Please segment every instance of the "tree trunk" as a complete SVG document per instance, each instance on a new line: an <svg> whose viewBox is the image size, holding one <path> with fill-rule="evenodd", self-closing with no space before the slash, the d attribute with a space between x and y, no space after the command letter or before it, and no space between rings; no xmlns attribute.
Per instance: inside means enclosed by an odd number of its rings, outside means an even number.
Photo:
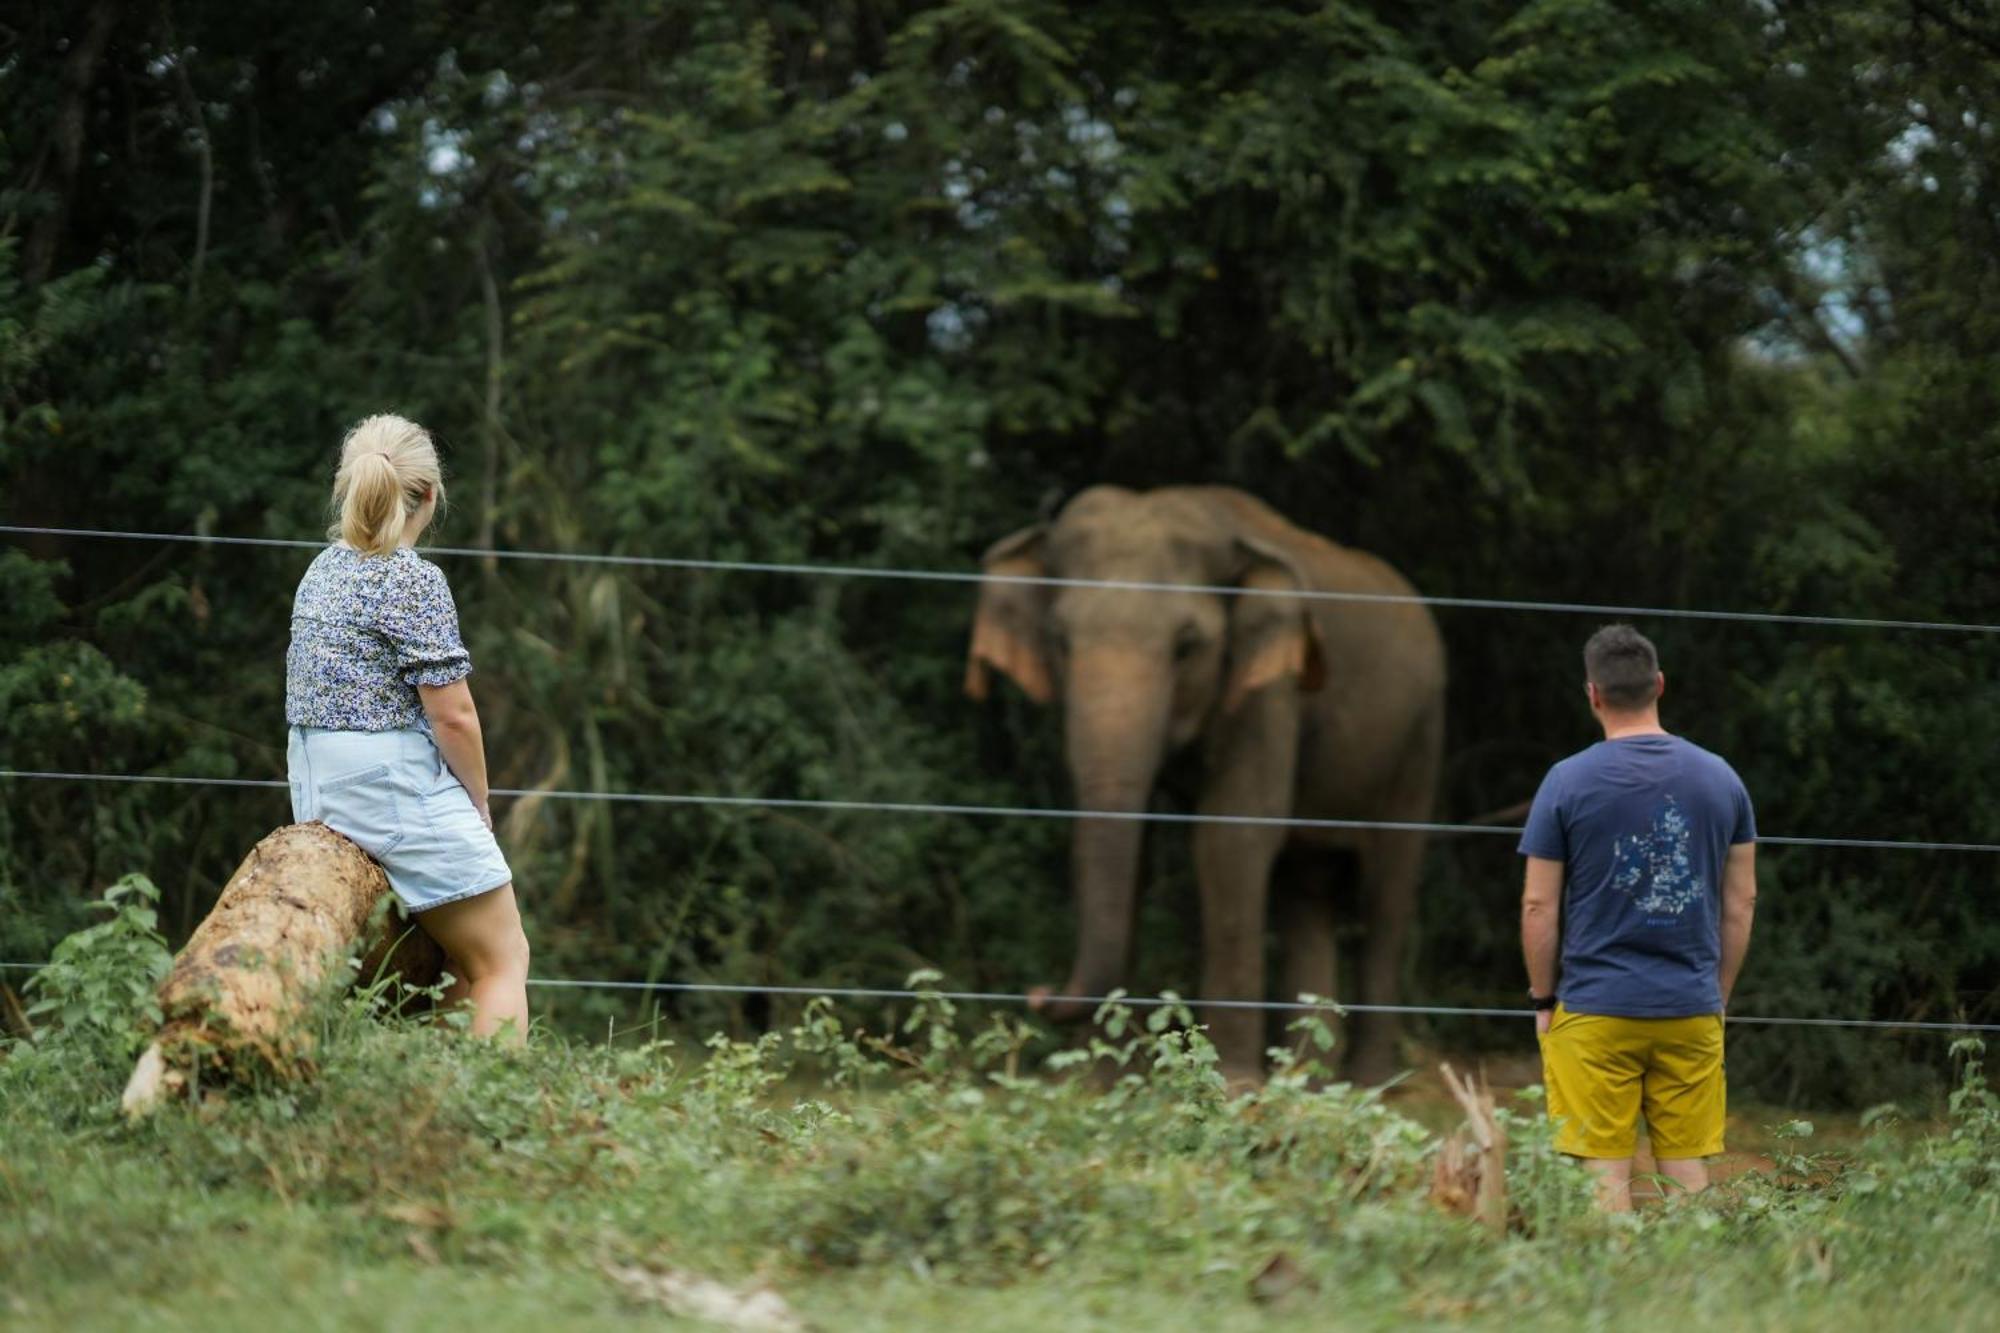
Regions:
<svg viewBox="0 0 2000 1333"><path fill-rule="evenodd" d="M81 36L70 47L64 64L63 89L52 132L55 163L54 202L40 217L28 236L22 264L27 286L36 288L53 275L57 256L84 163L90 94L98 78L104 53L121 16L121 6L113 0L99 0L90 10Z"/></svg>
<svg viewBox="0 0 2000 1333"><path fill-rule="evenodd" d="M444 957L427 935L406 921L387 898L390 890L383 871L348 839L317 822L280 827L253 848L180 954L159 992L163 1025L132 1076L122 1100L127 1114L145 1114L163 1095L186 1087L191 1078L265 1075L288 1079L311 1071L312 1035L305 1021L313 1002L325 989L398 971L409 984L431 985L443 971ZM359 953L361 970L350 975L345 961Z"/></svg>

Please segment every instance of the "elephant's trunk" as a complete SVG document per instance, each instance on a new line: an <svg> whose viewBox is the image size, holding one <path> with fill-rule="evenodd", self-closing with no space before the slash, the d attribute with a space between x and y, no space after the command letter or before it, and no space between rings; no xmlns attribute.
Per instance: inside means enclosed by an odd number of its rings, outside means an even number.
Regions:
<svg viewBox="0 0 2000 1333"><path fill-rule="evenodd" d="M1081 808L1128 816L1144 813L1164 754L1171 685L1150 655L1110 650L1076 657L1066 689L1067 743L1075 790ZM1072 881L1077 896L1078 949L1063 996L1099 996L1127 981L1144 824L1136 818L1085 818L1077 821L1072 848ZM1088 1017L1092 1004L1057 997L1037 1004L1040 1011L1058 1022Z"/></svg>

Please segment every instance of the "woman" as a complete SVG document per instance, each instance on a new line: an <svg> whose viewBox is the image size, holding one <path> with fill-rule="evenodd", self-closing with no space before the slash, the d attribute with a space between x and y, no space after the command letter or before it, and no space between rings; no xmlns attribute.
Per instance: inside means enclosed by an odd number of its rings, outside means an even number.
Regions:
<svg viewBox="0 0 2000 1333"><path fill-rule="evenodd" d="M396 415L377 415L356 424L343 441L333 492L333 543L314 559L296 592L287 662L288 766L294 819L323 821L379 861L402 904L449 955L454 982L446 1001L472 1000L474 1035L504 1033L514 1044L526 1040L528 951L506 862L491 832L487 776L479 721L466 678L472 669L442 571L411 549L444 503L444 489L435 446L425 429Z"/></svg>

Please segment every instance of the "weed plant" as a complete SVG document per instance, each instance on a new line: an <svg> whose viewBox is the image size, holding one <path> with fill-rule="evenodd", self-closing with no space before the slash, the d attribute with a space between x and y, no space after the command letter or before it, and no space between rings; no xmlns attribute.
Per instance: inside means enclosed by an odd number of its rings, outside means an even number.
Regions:
<svg viewBox="0 0 2000 1333"><path fill-rule="evenodd" d="M1870 1115L1868 1140L1846 1154L1811 1153L1810 1126L1792 1125L1771 1170L1619 1220L1595 1213L1584 1173L1554 1153L1533 1097L1505 1111L1512 1224L1503 1240L1437 1210L1426 1197L1436 1135L1368 1091L1328 1080L1322 1064L1332 1039L1324 1014L1307 1014L1262 1089L1233 1092L1188 1010L1104 1005L1085 1044L1029 1068L1035 1030L1010 1013L975 1022L929 991L887 1032L854 1029L829 1000L812 1001L794 1026L753 1039L594 1045L543 1033L522 1053L472 1041L447 1025L401 1019L395 980L372 979L317 1009L319 1073L311 1082L211 1088L128 1126L115 1107L159 965L141 886L129 885L106 923L71 941L33 987L44 1026L0 1053L0 1323L46 1328L257 1327L388 1328L628 1327L636 1312L605 1271L631 1263L776 1285L818 1328L1299 1328L1605 1322L1637 1327L1974 1328L1989 1318L1999 1234L2000 1108L1973 1040L1958 1046L1962 1074L1938 1133L1915 1132L1886 1107ZM1250 1279L1280 1255L1291 1277L1274 1287Z"/></svg>

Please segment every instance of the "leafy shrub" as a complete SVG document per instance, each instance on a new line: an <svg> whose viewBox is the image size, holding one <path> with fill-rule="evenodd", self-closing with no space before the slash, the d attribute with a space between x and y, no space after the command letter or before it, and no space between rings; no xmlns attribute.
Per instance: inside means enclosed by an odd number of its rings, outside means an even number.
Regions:
<svg viewBox="0 0 2000 1333"><path fill-rule="evenodd" d="M157 924L158 889L145 876L134 873L122 877L89 906L107 915L103 922L71 934L56 945L50 962L27 980L26 989L34 998L27 1011L31 1019L52 1020L45 1039L82 1045L111 1054L132 1054L143 1044L147 1028L161 1020L155 992L171 966L172 958Z"/></svg>

